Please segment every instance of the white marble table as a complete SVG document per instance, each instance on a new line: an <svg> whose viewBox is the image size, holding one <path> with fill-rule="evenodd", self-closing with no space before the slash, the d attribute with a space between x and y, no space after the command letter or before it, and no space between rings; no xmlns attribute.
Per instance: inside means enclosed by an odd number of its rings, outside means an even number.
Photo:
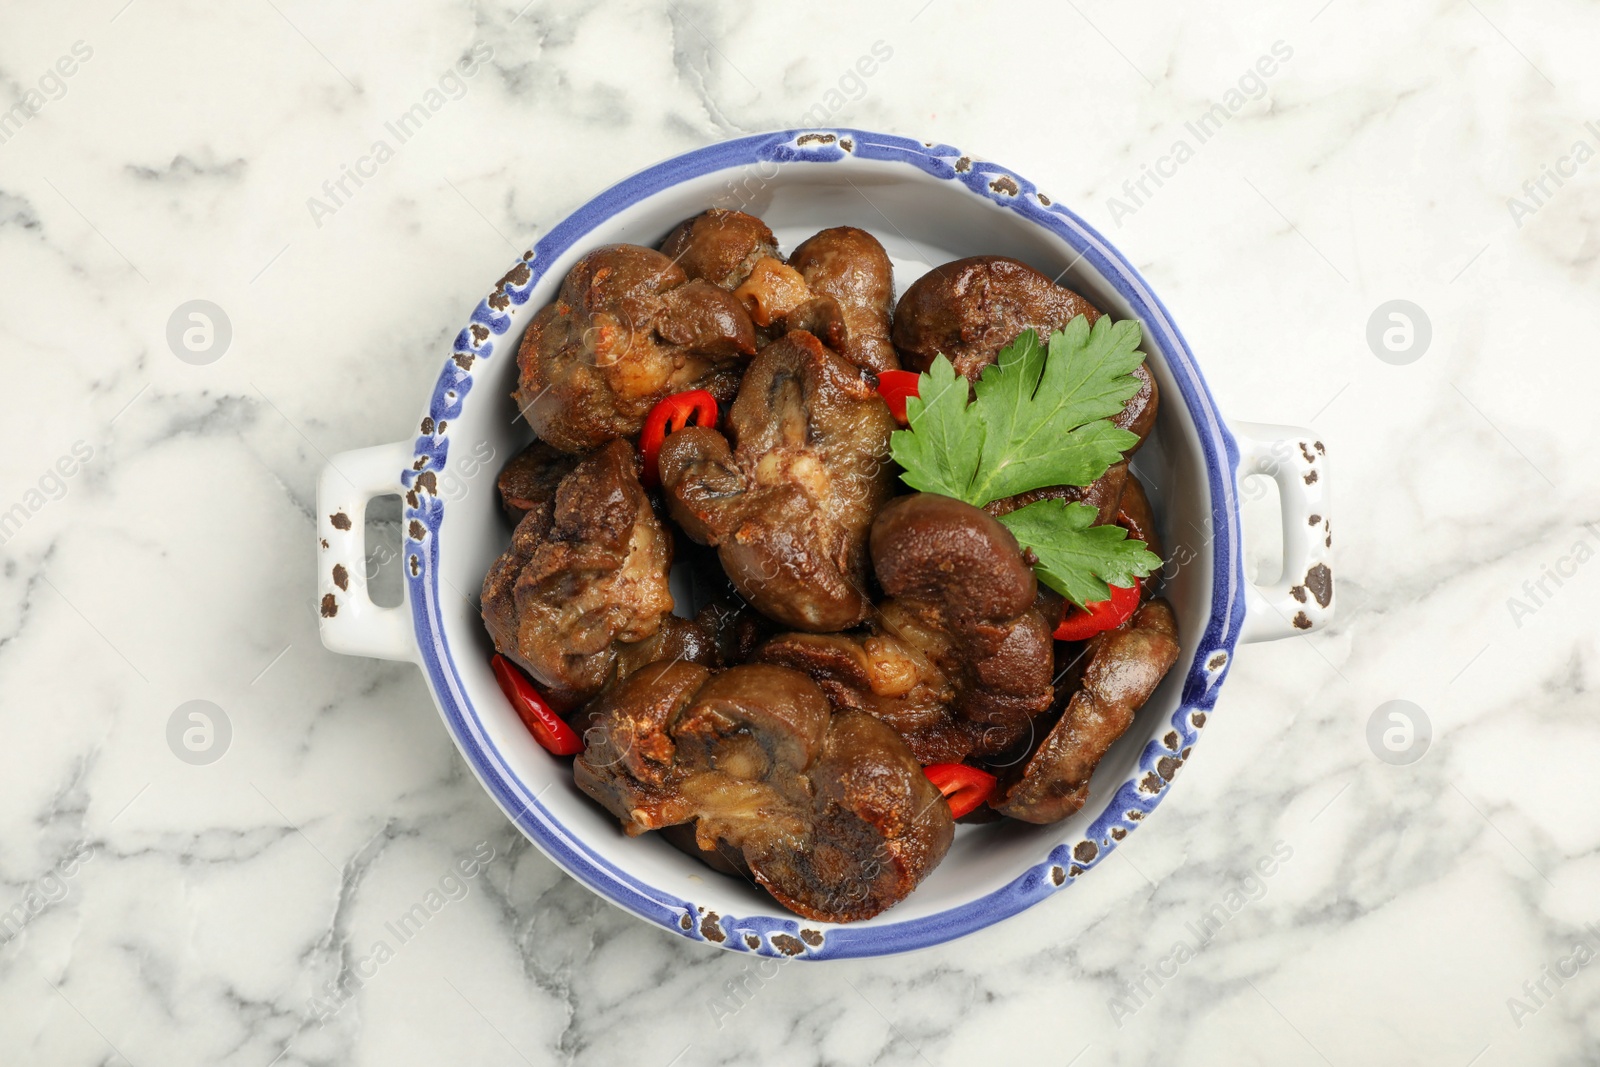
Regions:
<svg viewBox="0 0 1600 1067"><path fill-rule="evenodd" d="M498 2L326 5L297 0L97 0L85 5L8 4L0 15L1 105L0 194L0 353L11 398L0 473L0 1063L52 1065L922 1063L1587 1065L1599 1060L1600 945L1600 808L1590 776L1600 659L1586 597L1600 593L1595 417L1600 100L1593 50L1600 14L1573 0L1388 5L1369 0L983 6L969 0L754 5ZM463 768L413 667L335 657L319 645L312 594L312 481L326 454L395 438L411 423L458 322L515 253L603 185L669 154L744 132L822 122L944 140L1014 167L1105 230L1159 287L1233 417L1316 425L1334 462L1342 616L1326 633L1245 650L1177 795L1084 885L994 929L908 958L768 968L661 933L598 901L519 838ZM1407 764L1368 743L1369 720L1389 700L1412 701L1432 724L1425 756ZM1397 354L1368 346L1369 319L1393 299L1420 307L1432 338ZM195 699L221 708L208 765L177 758L168 723ZM193 299L222 308L232 337L200 337L169 344L169 319ZM396 937L391 924L433 892L431 920ZM428 120L390 128L419 102Z"/></svg>

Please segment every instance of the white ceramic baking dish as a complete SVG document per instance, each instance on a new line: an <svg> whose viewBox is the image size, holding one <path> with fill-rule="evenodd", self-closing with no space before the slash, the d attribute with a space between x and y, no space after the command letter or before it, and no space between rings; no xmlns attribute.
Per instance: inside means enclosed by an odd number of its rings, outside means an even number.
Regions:
<svg viewBox="0 0 1600 1067"><path fill-rule="evenodd" d="M675 157L612 186L551 229L474 310L428 390L415 432L400 442L340 454L321 472L317 579L323 641L332 651L418 663L461 754L490 794L524 833L570 874L616 905L681 936L766 955L820 959L889 954L941 942L987 926L1055 894L1095 868L1165 797L1214 708L1237 644L1305 633L1328 621L1333 607L1325 448L1309 430L1225 422L1191 352L1163 304L1123 256L1079 218L1015 172L947 147L861 130L788 130L726 142ZM625 838L612 818L575 789L568 765L539 749L499 690L488 666L492 648L475 607L482 577L510 538L493 483L497 470L530 439L512 401L519 337L534 312L552 299L564 274L586 250L609 242L658 243L676 223L711 206L741 208L765 219L786 250L822 227L851 224L872 231L892 255L899 292L933 265L979 252L1014 256L1063 281L1117 318L1137 318L1163 397L1156 430L1134 465L1151 493L1166 549L1165 594L1177 609L1183 652L1172 672L1094 774L1088 806L1051 827L1005 822L961 827L946 859L908 899L869 921L837 926L799 920L750 884L715 873L660 840ZM1284 578L1269 588L1250 585L1244 576L1239 481L1254 472L1276 480L1283 510ZM392 492L404 496L402 549L405 600L399 607L377 607L364 589L366 502Z"/></svg>

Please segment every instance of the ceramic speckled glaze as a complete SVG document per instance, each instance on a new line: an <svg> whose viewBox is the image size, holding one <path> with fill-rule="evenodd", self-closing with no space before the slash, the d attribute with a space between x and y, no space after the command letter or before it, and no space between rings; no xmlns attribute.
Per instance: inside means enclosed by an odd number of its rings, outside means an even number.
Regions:
<svg viewBox="0 0 1600 1067"><path fill-rule="evenodd" d="M1229 425L1220 416L1188 346L1149 285L1103 237L1020 175L947 146L846 129L787 131L741 138L677 156L612 186L561 222L518 261L474 310L432 387L414 439L335 456L319 480L319 583L323 641L332 650L419 663L450 733L485 788L526 835L570 874L613 903L680 936L760 955L821 959L892 954L947 941L1007 918L1064 889L1093 869L1162 802L1212 713L1238 643L1310 632L1331 617L1333 602L1325 449L1310 432L1290 427ZM874 232L895 262L897 291L939 262L983 252L1016 256L1080 291L1116 318L1137 318L1163 397L1156 430L1133 464L1152 495L1167 551L1164 590L1176 609L1183 652L1166 680L1097 769L1085 809L1057 825L1038 827L1009 822L961 827L946 859L907 900L869 921L844 925L810 923L789 914L757 888L709 870L659 839L630 839L572 784L569 768L537 747L499 690L487 665L492 648L470 597L509 538L493 475L529 438L511 400L520 334L578 257L597 245L622 241L656 245L677 222L710 206L740 208L765 218L786 250L823 226L856 225ZM378 608L352 576L364 573L363 517L367 499L387 492L404 495L404 605ZM1283 507L1284 579L1272 586L1254 587L1244 579L1238 480L1252 473L1275 479Z"/></svg>

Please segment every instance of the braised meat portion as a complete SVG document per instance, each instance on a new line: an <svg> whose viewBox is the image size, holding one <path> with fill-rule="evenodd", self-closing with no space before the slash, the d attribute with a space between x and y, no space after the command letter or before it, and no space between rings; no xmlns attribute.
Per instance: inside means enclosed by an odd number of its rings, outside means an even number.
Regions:
<svg viewBox="0 0 1600 1067"><path fill-rule="evenodd" d="M1164 557L1163 549L1152 508L1142 482L1130 471L1127 476L1126 484L1118 502L1115 523L1127 529L1131 538L1144 542L1153 554Z"/></svg>
<svg viewBox="0 0 1600 1067"><path fill-rule="evenodd" d="M727 291L704 280L690 280L683 268L655 250L631 245L602 246L582 258L565 277L556 301L539 311L526 331L518 356L519 380L517 402L539 438L564 451L582 453L615 438L637 435L650 408L668 394L701 387L726 400L737 386L737 364L756 349L755 329L741 303Z"/></svg>
<svg viewBox="0 0 1600 1067"><path fill-rule="evenodd" d="M1024 492L990 502L983 509L992 515L1001 517L1039 500L1056 499L1067 503L1080 502L1095 507L1097 511L1096 525L1104 525L1115 520L1117 509L1129 476L1127 461L1123 460L1111 465L1103 475L1088 486L1057 485Z"/></svg>
<svg viewBox="0 0 1600 1067"><path fill-rule="evenodd" d="M895 732L869 716L854 712L831 713L822 691L805 675L773 665L751 664L713 673L693 664L673 663L647 666L585 711L589 747L575 760L575 782L618 818L629 835L691 825L694 850L720 869L744 870L792 912L816 921L843 922L871 917L905 897L944 856L954 835L949 808Z"/></svg>
<svg viewBox="0 0 1600 1067"><path fill-rule="evenodd" d="M1057 821L1078 811L1087 800L1089 779L1108 749L1130 726L1137 710L1145 703L1175 661L1179 653L1175 615L1165 600L1154 600L1140 608L1127 625L1091 637L1080 685L1072 694L1058 722L1016 772L1001 785L991 805L1001 813L1023 821L1043 824Z"/></svg>
<svg viewBox="0 0 1600 1067"><path fill-rule="evenodd" d="M895 310L893 340L908 368L924 372L940 353L950 359L956 371L973 382L1024 329L1034 329L1043 339L1081 314L1093 325L1101 313L1079 294L1058 285L1026 264L1001 256L979 256L955 261L933 269L910 287ZM1042 498L1090 502L1100 511L1099 523L1112 522L1126 476L1126 466L1118 463L1090 487L1055 486L989 503L990 513L1000 516ZM1141 386L1111 422L1137 435L1139 441L1124 453L1131 458L1152 431L1159 407L1159 390L1147 365L1142 364L1133 371Z"/></svg>
<svg viewBox="0 0 1600 1067"><path fill-rule="evenodd" d="M1033 717L1048 707L1052 694L1053 649L1052 624L1046 620L1033 570L1009 530L981 510L947 497L921 493L898 498L880 512L871 532L871 554L878 581L889 598L880 613L880 626L922 651L949 677L954 691L949 721L924 731L912 747L944 746L943 758L954 756L953 746L968 743L970 753L996 752L1026 730Z"/></svg>
<svg viewBox="0 0 1600 1067"><path fill-rule="evenodd" d="M1136 434L1139 440L1123 454L1128 457L1133 456L1148 438L1154 427L1159 407L1159 388L1147 363L1141 363L1133 372L1140 380L1140 390L1124 404L1123 410L1110 420L1118 427Z"/></svg>
<svg viewBox="0 0 1600 1067"><path fill-rule="evenodd" d="M544 442L536 440L506 463L498 475L497 487L504 509L514 522L519 522L528 512L541 509L552 504L558 484L578 463L581 457L560 451Z"/></svg>
<svg viewBox="0 0 1600 1067"><path fill-rule="evenodd" d="M967 753L972 742L955 723L950 708L955 696L954 686L934 657L949 650L943 634L908 633L908 628L893 621L893 631L887 632L873 621L866 632L821 634L790 632L776 635L755 649L754 660L782 665L809 675L820 686L834 709L867 712L895 729L922 763L955 761L946 757L952 752Z"/></svg>
<svg viewBox="0 0 1600 1067"><path fill-rule="evenodd" d="M714 429L690 427L668 436L659 453L660 480L670 515L693 541L716 547L724 570L739 594L764 614L786 626L820 632L847 628L864 620L870 607L867 592L867 534L880 507L889 496L894 475L887 442L896 425L884 401L853 367L805 332L792 332L763 350L750 364L726 422L730 441Z"/></svg>
<svg viewBox="0 0 1600 1067"><path fill-rule="evenodd" d="M677 749L668 729L711 674L706 667L693 663L665 661L643 667L605 696L589 705L574 721L586 740L586 749L574 762L574 780L580 788L618 818L629 837L691 820L694 811L677 788L683 774L676 761Z"/></svg>
<svg viewBox="0 0 1600 1067"><path fill-rule="evenodd" d="M1004 346L1025 329L1033 328L1043 337L1082 314L1093 324L1100 312L1084 298L1016 259L1000 256L974 256L935 267L909 287L901 299L894 314L893 342L907 368L925 372L939 353L946 356L959 374L974 382Z"/></svg>
<svg viewBox="0 0 1600 1067"><path fill-rule="evenodd" d="M559 709L573 707L602 690L619 670L619 659L638 667L641 656L665 649L670 656L695 639L675 625L662 635L663 622L674 607L667 578L672 556L672 539L655 515L637 477L635 450L627 441L615 440L576 465L560 482L548 506L529 511L516 528L509 548L490 569L482 589L483 618L497 649L529 672Z"/></svg>
<svg viewBox="0 0 1600 1067"><path fill-rule="evenodd" d="M662 253L682 268L690 279L699 279L731 291L745 281L757 261L765 257L779 257L776 240L771 230L760 219L740 211L711 209L683 222L670 233L661 246Z"/></svg>
<svg viewBox="0 0 1600 1067"><path fill-rule="evenodd" d="M1009 530L981 510L954 499L933 494L917 494L895 498L881 512L871 531L871 555L878 580L887 595L864 634L790 634L777 636L757 650L756 658L800 669L815 679L836 707L866 711L895 728L922 763L957 762L971 756L994 755L1026 739L1033 718L1048 709L1052 698L1053 643L1047 613L1059 614L1058 601L1039 595L1034 574Z"/></svg>
<svg viewBox="0 0 1600 1067"><path fill-rule="evenodd" d="M900 367L890 337L890 314L893 301L893 267L883 246L868 232L848 226L824 230L801 243L786 263L775 255L758 259L733 294L743 302L757 328L781 334L784 330L809 332L853 365L875 372Z"/></svg>
<svg viewBox="0 0 1600 1067"><path fill-rule="evenodd" d="M754 264L747 277L733 291L733 295L742 302L756 326L780 334L787 331L787 320L803 305L811 305L813 296L803 276L780 258L768 256L760 259ZM815 322L827 328L834 328L826 321L831 318L839 331L843 329L842 311L833 302L829 316L813 316Z"/></svg>
<svg viewBox="0 0 1600 1067"><path fill-rule="evenodd" d="M900 368L890 335L891 312L894 298L893 268L885 249L869 232L852 227L836 227L820 231L797 247L789 258L789 266L801 275L815 303L803 309L803 314L818 316L808 321L829 324L821 327L833 336L824 338L828 345L854 365L875 372ZM790 329L810 329L810 325L790 319ZM834 331L830 322L838 321L840 329ZM836 320L828 302L838 309Z"/></svg>

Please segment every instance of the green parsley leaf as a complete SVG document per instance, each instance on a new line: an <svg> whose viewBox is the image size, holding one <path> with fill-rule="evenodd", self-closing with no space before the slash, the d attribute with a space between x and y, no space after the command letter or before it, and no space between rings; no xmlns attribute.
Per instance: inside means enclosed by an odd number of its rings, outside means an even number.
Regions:
<svg viewBox="0 0 1600 1067"><path fill-rule="evenodd" d="M893 458L904 468L902 479L913 488L965 500L978 465L984 432L982 422L968 415L969 386L965 378L957 376L950 361L940 354L920 377L918 396L907 397L907 419L912 429L892 432L890 441Z"/></svg>
<svg viewBox="0 0 1600 1067"><path fill-rule="evenodd" d="M1144 360L1138 323L1100 318L1093 326L1081 315L1044 342L1033 330L1025 331L1003 349L971 389L942 354L919 379L919 396L907 398L908 429L891 434L891 452L911 488L951 496L978 507L1029 490L1061 485L1087 486L1139 440L1110 421L1141 387L1133 372ZM1162 560L1116 525L1093 526L1098 511L1087 504L1045 500L1025 506L1000 519L1037 558L1038 579L1081 606L1110 598L1109 584L1127 588L1160 566Z"/></svg>
<svg viewBox="0 0 1600 1067"><path fill-rule="evenodd" d="M945 494L979 507L997 499L1048 486L1090 484L1138 440L1109 421L1141 387L1132 372L1143 360L1138 323L1102 318L1091 328L1083 315L1052 335L1047 348L1034 331L1025 331L999 352L996 363L985 369L971 392L943 355L920 378L919 397L907 400L908 430L892 434L891 453L904 470L903 480L914 489Z"/></svg>
<svg viewBox="0 0 1600 1067"><path fill-rule="evenodd" d="M1023 546L1033 550L1038 559L1035 568L1037 578L1081 607L1111 597L1109 586L1132 587L1135 577L1147 577L1163 563L1143 542L1128 539L1126 530L1117 525L1093 525L1098 509L1083 503L1046 499L1027 505L999 518Z"/></svg>
<svg viewBox="0 0 1600 1067"><path fill-rule="evenodd" d="M1091 328L1083 315L1049 338L1048 357L1036 333L1027 331L1000 352L996 363L985 369L975 387L973 410L984 426L983 448L968 501L980 505L1014 494L1053 485L1088 485L1137 442L1137 436L1108 422L1141 387L1132 371L1142 362L1140 325L1130 319L1114 323L1104 316Z"/></svg>

